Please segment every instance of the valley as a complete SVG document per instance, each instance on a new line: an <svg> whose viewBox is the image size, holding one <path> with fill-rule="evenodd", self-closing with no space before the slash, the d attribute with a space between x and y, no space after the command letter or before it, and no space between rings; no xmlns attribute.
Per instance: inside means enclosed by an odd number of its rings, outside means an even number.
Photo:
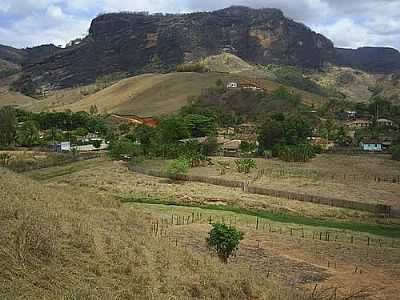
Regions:
<svg viewBox="0 0 400 300"><path fill-rule="evenodd" d="M399 298L400 280L400 51L385 47L340 48L327 37L288 17L280 9L231 6L213 11L178 13L119 12L97 14L84 35L60 47L52 44L23 48L0 45L0 228L0 299L61 299L65 300L136 299L390 300Z"/></svg>

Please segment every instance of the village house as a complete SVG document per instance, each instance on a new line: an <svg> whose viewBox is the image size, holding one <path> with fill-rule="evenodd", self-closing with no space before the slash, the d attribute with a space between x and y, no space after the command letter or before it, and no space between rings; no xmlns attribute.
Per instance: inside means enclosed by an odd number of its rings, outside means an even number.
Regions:
<svg viewBox="0 0 400 300"><path fill-rule="evenodd" d="M376 139L367 139L365 140L360 142L360 146L363 151L376 152L382 152L384 149L382 142Z"/></svg>
<svg viewBox="0 0 400 300"><path fill-rule="evenodd" d="M382 118L378 119L377 122L378 126L387 127L392 127L394 126L394 122L388 119Z"/></svg>
<svg viewBox="0 0 400 300"><path fill-rule="evenodd" d="M264 89L253 83L241 83L240 86L241 88L246 90L248 89L254 91L263 91Z"/></svg>
<svg viewBox="0 0 400 300"><path fill-rule="evenodd" d="M238 88L238 83L236 82L229 82L226 87L228 88L226 89L233 89Z"/></svg>
<svg viewBox="0 0 400 300"><path fill-rule="evenodd" d="M241 140L232 140L223 144L222 149L223 155L229 157L236 157L240 155L240 146L242 142Z"/></svg>
<svg viewBox="0 0 400 300"><path fill-rule="evenodd" d="M364 119L357 119L353 121L349 121L345 123L345 126L350 129L356 129L367 128L371 126L372 125L372 121Z"/></svg>
<svg viewBox="0 0 400 300"><path fill-rule="evenodd" d="M357 112L355 111L346 111L346 113L347 119L351 120L355 120L357 116Z"/></svg>
<svg viewBox="0 0 400 300"><path fill-rule="evenodd" d="M325 150L329 150L334 148L336 144L335 143L334 141L319 137L311 137L310 140L312 145L321 147L321 149Z"/></svg>

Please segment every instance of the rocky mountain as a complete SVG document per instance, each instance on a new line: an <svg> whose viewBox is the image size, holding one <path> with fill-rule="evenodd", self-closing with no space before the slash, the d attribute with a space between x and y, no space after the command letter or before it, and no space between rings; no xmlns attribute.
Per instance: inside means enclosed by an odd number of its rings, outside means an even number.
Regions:
<svg viewBox="0 0 400 300"><path fill-rule="evenodd" d="M250 63L267 65L267 64L290 65L308 69L320 69L328 62L341 66L349 66L367 71L387 73L400 70L400 54L397 50L386 48L375 48L345 49L335 48L332 42L322 35L314 32L306 26L285 17L281 11L276 9L255 9L239 6L233 6L228 8L211 12L203 12L184 14L111 13L98 16L92 21L88 36L78 43L64 49L45 46L42 50L29 51L36 59L25 60L22 78L14 85L21 90L29 90L42 87L53 89L68 87L89 83L102 76L117 73L132 75L146 73L173 70L178 64L200 60L211 55L229 52ZM22 54L16 53L25 57L26 48Z"/></svg>
<svg viewBox="0 0 400 300"><path fill-rule="evenodd" d="M102 75L118 72L134 74L157 70L170 70L179 64L227 51L232 52L246 61L261 64L288 64L308 68L320 68L326 60L334 55L333 43L323 36L314 32L307 27L285 17L281 11L276 9L254 9L236 6L216 11L176 15L132 13L115 13L102 15L93 20L87 37L78 45L64 49L40 63L24 66L24 77L21 82L22 86L31 80L38 86L49 84L54 88L67 87L92 81Z"/></svg>

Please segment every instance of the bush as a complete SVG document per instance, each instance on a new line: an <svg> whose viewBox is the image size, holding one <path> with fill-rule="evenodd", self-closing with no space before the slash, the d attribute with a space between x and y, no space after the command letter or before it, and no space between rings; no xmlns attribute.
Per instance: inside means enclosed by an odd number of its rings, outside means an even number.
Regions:
<svg viewBox="0 0 400 300"><path fill-rule="evenodd" d="M285 145L280 147L279 152L279 158L282 160L290 162L305 162L311 159L311 158L315 157L316 154L313 146L309 144L302 144L298 145Z"/></svg>
<svg viewBox="0 0 400 300"><path fill-rule="evenodd" d="M394 145L392 148L392 159L395 160L400 161L400 145Z"/></svg>
<svg viewBox="0 0 400 300"><path fill-rule="evenodd" d="M252 159L241 159L235 161L236 166L239 173L249 173L251 169L256 168L256 162Z"/></svg>
<svg viewBox="0 0 400 300"><path fill-rule="evenodd" d="M110 156L114 159L120 159L124 157L129 157L131 158L136 156L140 154L140 147L134 143L130 141L125 139L120 139L122 140L115 141L111 143L109 152Z"/></svg>
<svg viewBox="0 0 400 300"><path fill-rule="evenodd" d="M204 73L209 71L209 69L202 64L198 63L188 63L190 64L186 64L178 65L176 69L177 72L193 72Z"/></svg>
<svg viewBox="0 0 400 300"><path fill-rule="evenodd" d="M93 146L97 149L98 149L100 148L102 144L102 140L93 140L91 141Z"/></svg>
<svg viewBox="0 0 400 300"><path fill-rule="evenodd" d="M183 174L187 173L187 172L190 167L190 162L188 159L184 158L180 158L173 160L169 165L167 171L169 175L175 176L179 174Z"/></svg>
<svg viewBox="0 0 400 300"><path fill-rule="evenodd" d="M222 261L226 263L228 262L228 258L236 251L237 251L241 240L243 240L244 235L242 232L231 226L228 226L222 223L216 223L212 224L212 228L207 239L207 243L210 248L217 252L217 254Z"/></svg>

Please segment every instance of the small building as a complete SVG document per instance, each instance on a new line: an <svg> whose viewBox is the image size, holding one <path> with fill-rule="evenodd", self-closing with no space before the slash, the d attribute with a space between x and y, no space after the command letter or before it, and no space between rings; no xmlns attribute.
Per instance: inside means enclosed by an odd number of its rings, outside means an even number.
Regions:
<svg viewBox="0 0 400 300"><path fill-rule="evenodd" d="M238 87L238 83L236 82L229 82L226 87L229 89L239 88Z"/></svg>
<svg viewBox="0 0 400 300"><path fill-rule="evenodd" d="M357 115L357 112L355 111L346 111L347 118L351 120L355 120Z"/></svg>
<svg viewBox="0 0 400 300"><path fill-rule="evenodd" d="M89 152L93 151L106 150L109 146L109 144L103 141L97 149L93 144L83 145L79 145L71 147L79 151L84 152Z"/></svg>
<svg viewBox="0 0 400 300"><path fill-rule="evenodd" d="M372 140L365 140L360 142L360 146L363 151L376 152L382 152L384 149L384 147L381 141L370 139Z"/></svg>
<svg viewBox="0 0 400 300"><path fill-rule="evenodd" d="M230 140L232 141L225 142L222 146L223 155L226 156L231 157L235 157L240 155L240 146L242 141L240 140Z"/></svg>
<svg viewBox="0 0 400 300"><path fill-rule="evenodd" d="M378 126L387 127L392 127L394 126L394 122L388 119L382 118L378 119L377 122Z"/></svg>
<svg viewBox="0 0 400 300"><path fill-rule="evenodd" d="M68 141L64 141L66 142L55 143L57 144L52 144L49 146L51 150L58 152L67 152L71 151L71 143Z"/></svg>
<svg viewBox="0 0 400 300"><path fill-rule="evenodd" d="M372 124L373 123L369 120L363 119L355 119L357 120L346 122L345 125L346 127L352 129L356 129L367 128L371 126Z"/></svg>
<svg viewBox="0 0 400 300"><path fill-rule="evenodd" d="M321 147L321 149L325 150L329 150L335 147L336 145L334 141L319 137L311 137L310 140L312 145Z"/></svg>

